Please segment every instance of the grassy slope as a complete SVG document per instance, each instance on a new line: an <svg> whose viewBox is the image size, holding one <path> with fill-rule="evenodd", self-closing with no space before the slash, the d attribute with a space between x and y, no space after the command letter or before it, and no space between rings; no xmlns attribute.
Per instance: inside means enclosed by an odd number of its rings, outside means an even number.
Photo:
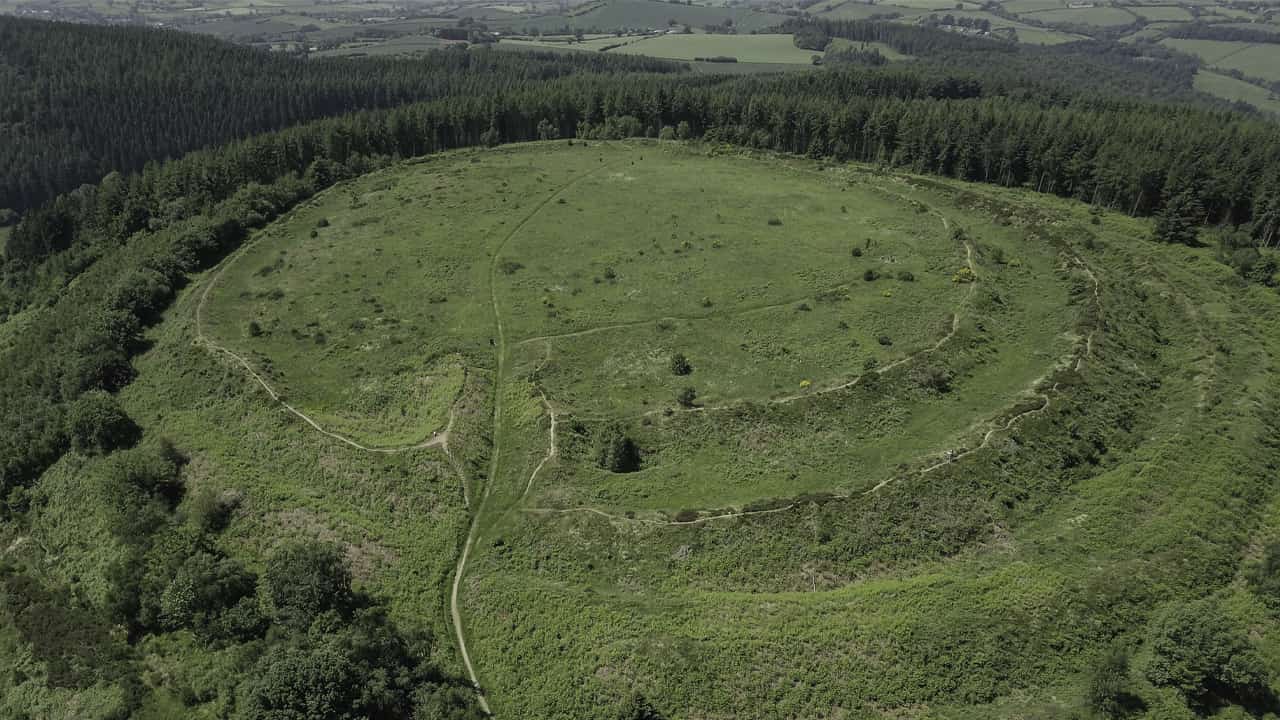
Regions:
<svg viewBox="0 0 1280 720"><path fill-rule="evenodd" d="M1129 6L1127 10L1149 21L1188 22L1194 19L1187 9L1177 6Z"/></svg>
<svg viewBox="0 0 1280 720"><path fill-rule="evenodd" d="M1249 76L1274 81L1280 81L1280 45L1272 44L1253 44L1241 42L1169 38L1162 41L1162 44L1199 56L1207 65L1217 68L1238 70Z"/></svg>
<svg viewBox="0 0 1280 720"><path fill-rule="evenodd" d="M191 489L237 490L245 498L223 541L252 567L279 539L304 533L346 543L363 587L391 597L396 615L446 637L446 584L467 519L461 469L473 510L487 494L474 559L460 590L473 655L495 710L504 717L587 717L636 688L672 717L1045 717L1075 708L1083 674L1114 637L1132 637L1159 603L1230 584L1248 550L1280 532L1280 503L1269 482L1280 331L1274 291L1236 285L1208 251L1150 245L1148 223L1110 214L1093 227L1083 206L1021 192L747 157L706 158L676 146L574 142L453 154L363 177L325 193L272 226L229 268L219 338L244 344L244 312L267 312L302 329L316 317L330 335L325 345L272 333L255 352L272 359L292 392L335 414L345 406L336 378L429 357L458 357L468 368L447 456L437 448L380 457L326 439L280 409L239 367L195 341L194 311L209 277L186 290L137 363L141 377L121 395L129 414L191 454ZM689 383L761 402L810 378L815 390L856 373L869 354L885 364L939 337L952 310L963 315L954 336L935 351L847 390L789 403L630 421L651 469L605 479L592 469L591 416L665 404L675 381L660 371L668 351L682 349L696 364ZM71 561L50 566L89 598L100 592L111 540L94 529L94 462L69 457L41 481L50 499L34 523L35 540ZM726 319L558 342L552 364L515 344L527 336L592 328L603 322L702 313L705 293ZM661 524L680 507L709 509L808 490L853 490L890 480L872 494L810 500L780 512L684 525ZM159 671L217 676L219 656L175 644L148 648ZM1236 585L1231 607L1250 621L1255 642L1280 671L1280 639L1252 596ZM971 292L947 279L965 255L940 225L940 215L970 231L980 283ZM943 395L921 386L920 369L929 364L953 371L954 389ZM857 280L864 267L909 266L916 283ZM521 512L567 498L614 514ZM503 316L508 359L494 378L493 310ZM890 308L898 324L893 347L866 346ZM794 304L853 275L846 298ZM277 284L294 309L262 307L256 295ZM549 407L558 410L558 454L548 457ZM854 260L846 250L872 233L875 252ZM744 338L765 369L734 359ZM831 363L829 342L849 346L849 364ZM490 434L494 380L503 418ZM933 463L946 448L961 450L956 463ZM749 312L759 301L786 302L775 311ZM0 633L4 658L21 651ZM152 717L176 712L157 699ZM1167 697L1138 684L1150 703Z"/></svg>
<svg viewBox="0 0 1280 720"><path fill-rule="evenodd" d="M1103 6L1097 6L1092 8L1048 10L1022 14L1046 23L1066 23L1092 25L1102 27L1122 25L1128 25L1135 20L1134 14L1122 8Z"/></svg>
<svg viewBox="0 0 1280 720"><path fill-rule="evenodd" d="M1194 78L1195 89L1230 100L1236 100L1248 103L1262 110L1275 114L1280 115L1280 100L1267 90L1252 84L1210 71L1200 70Z"/></svg>
<svg viewBox="0 0 1280 720"><path fill-rule="evenodd" d="M761 63L811 64L811 59L815 52L794 46L791 35L778 34L740 35L689 34L685 35L663 35L628 44L613 51L618 53L647 55L680 60L692 60L697 57L729 56L737 58L740 62Z"/></svg>
<svg viewBox="0 0 1280 720"><path fill-rule="evenodd" d="M667 28L670 20L700 28L708 24L719 24L727 18L732 19L739 32L747 33L778 25L785 20L785 16L759 12L746 8L726 8L666 3L655 0L612 0L601 7L570 18L570 25L575 27L626 28Z"/></svg>

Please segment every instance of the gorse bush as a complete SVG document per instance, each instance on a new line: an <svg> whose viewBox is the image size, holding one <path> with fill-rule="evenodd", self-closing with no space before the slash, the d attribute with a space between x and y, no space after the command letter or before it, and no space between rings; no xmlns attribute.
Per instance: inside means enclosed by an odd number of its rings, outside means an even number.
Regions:
<svg viewBox="0 0 1280 720"><path fill-rule="evenodd" d="M676 353L671 358L669 365L672 374L679 376L689 375L693 372L693 368L691 364L683 353Z"/></svg>

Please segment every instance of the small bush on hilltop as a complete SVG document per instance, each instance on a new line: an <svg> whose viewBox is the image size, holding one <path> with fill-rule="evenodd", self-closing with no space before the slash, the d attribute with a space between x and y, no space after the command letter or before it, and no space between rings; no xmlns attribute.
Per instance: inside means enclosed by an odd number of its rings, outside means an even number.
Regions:
<svg viewBox="0 0 1280 720"><path fill-rule="evenodd" d="M670 369L673 374L679 376L685 376L691 374L693 367L683 353L677 353L672 356L670 363Z"/></svg>

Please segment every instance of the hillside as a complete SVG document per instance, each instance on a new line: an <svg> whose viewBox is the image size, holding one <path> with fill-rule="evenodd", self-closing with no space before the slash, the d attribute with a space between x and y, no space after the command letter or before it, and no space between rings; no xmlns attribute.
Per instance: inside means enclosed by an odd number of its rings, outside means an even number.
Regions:
<svg viewBox="0 0 1280 720"><path fill-rule="evenodd" d="M592 716L639 693L667 717L879 714L928 705L921 717L1041 717L1082 707L1111 647L1126 647L1133 665L1117 683L1153 711L1182 705L1176 686L1162 679L1159 632L1181 612L1210 613L1251 674L1275 673L1270 594L1252 568L1276 521L1268 467L1275 462L1271 321L1275 292L1241 280L1208 251L1150 244L1148 223L1034 195L840 166L667 144L555 143L456 154L381 169L305 201L179 295L156 329L119 406L183 452L181 517L196 517L196 497L236 497L215 547L251 569L281 543L312 536L343 546L360 589L388 600L391 616L449 638L449 597L489 708L502 717ZM112 584L111 516L68 524L120 453L101 459L73 453L44 475L19 545L26 563L52 552L77 559L49 566L76 597L99 598ZM228 707L229 697L182 673L151 687L150 709L182 697L194 713ZM234 663L176 636L158 635L141 649L148 662ZM1226 685L1192 702L1258 703L1248 685ZM763 692L770 677L805 667L803 685ZM464 673L460 655L440 642L431 657ZM453 556L465 533L467 544L452 593ZM397 408L411 386L422 399Z"/></svg>
<svg viewBox="0 0 1280 720"><path fill-rule="evenodd" d="M15 130L81 141L131 116L176 143L195 112L221 133L243 107L216 87L220 71L241 68L270 108L307 108L307 97L353 97L358 107L248 136L117 172L0 219L0 708L0 717L447 720L573 718L1143 719L1272 717L1280 713L1280 504L1276 486L1280 332L1280 133L1266 115L1217 102L1195 88L1244 93L1238 79L1158 43L1098 38L1043 47L992 38L968 25L815 19L797 11L773 32L570 37L594 48L514 52L454 48L409 59L283 57L168 31L3 20L53 38L47 50L22 38ZM120 82L157 89L198 69L169 70L185 47L211 63L203 94L132 112ZM731 73L615 51L650 43L675 59L750 47L765 62ZM77 46L147 62L138 74L49 65ZM606 4L433 8L457 16L602 13ZM1263 41L1190 24L1165 38L1191 43ZM392 87L427 90L429 99L380 107ZM42 145L27 143L10 157L38 161Z"/></svg>

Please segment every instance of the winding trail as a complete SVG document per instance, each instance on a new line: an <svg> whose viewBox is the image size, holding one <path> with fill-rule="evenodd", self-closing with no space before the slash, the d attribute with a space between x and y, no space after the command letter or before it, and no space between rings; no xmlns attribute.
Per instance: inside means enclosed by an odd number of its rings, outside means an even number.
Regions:
<svg viewBox="0 0 1280 720"><path fill-rule="evenodd" d="M531 474L525 488L520 497L519 501L523 501L530 491L537 476L547 462L557 455L557 415L553 407L544 394L540 392L542 401L550 417L549 448L547 453L538 464Z"/></svg>
<svg viewBox="0 0 1280 720"><path fill-rule="evenodd" d="M493 250L489 269L490 301L496 332L496 369L494 380L493 442L489 472L479 503L472 515L472 521L454 572L450 596L450 614L458 645L468 676L476 691L478 703L488 716L492 713L480 683L468 650L459 599L461 582L465 574L471 551L475 544L499 470L502 447L503 390L502 384L507 362L507 346L504 323L497 291L498 266L501 255L512 239L549 204L576 184L596 174L611 168L613 164L604 164L599 167L579 175L558 188L536 205L507 233ZM553 414L552 435L552 450L540 465L538 469L554 454L555 418ZM532 485L532 476L528 486Z"/></svg>

